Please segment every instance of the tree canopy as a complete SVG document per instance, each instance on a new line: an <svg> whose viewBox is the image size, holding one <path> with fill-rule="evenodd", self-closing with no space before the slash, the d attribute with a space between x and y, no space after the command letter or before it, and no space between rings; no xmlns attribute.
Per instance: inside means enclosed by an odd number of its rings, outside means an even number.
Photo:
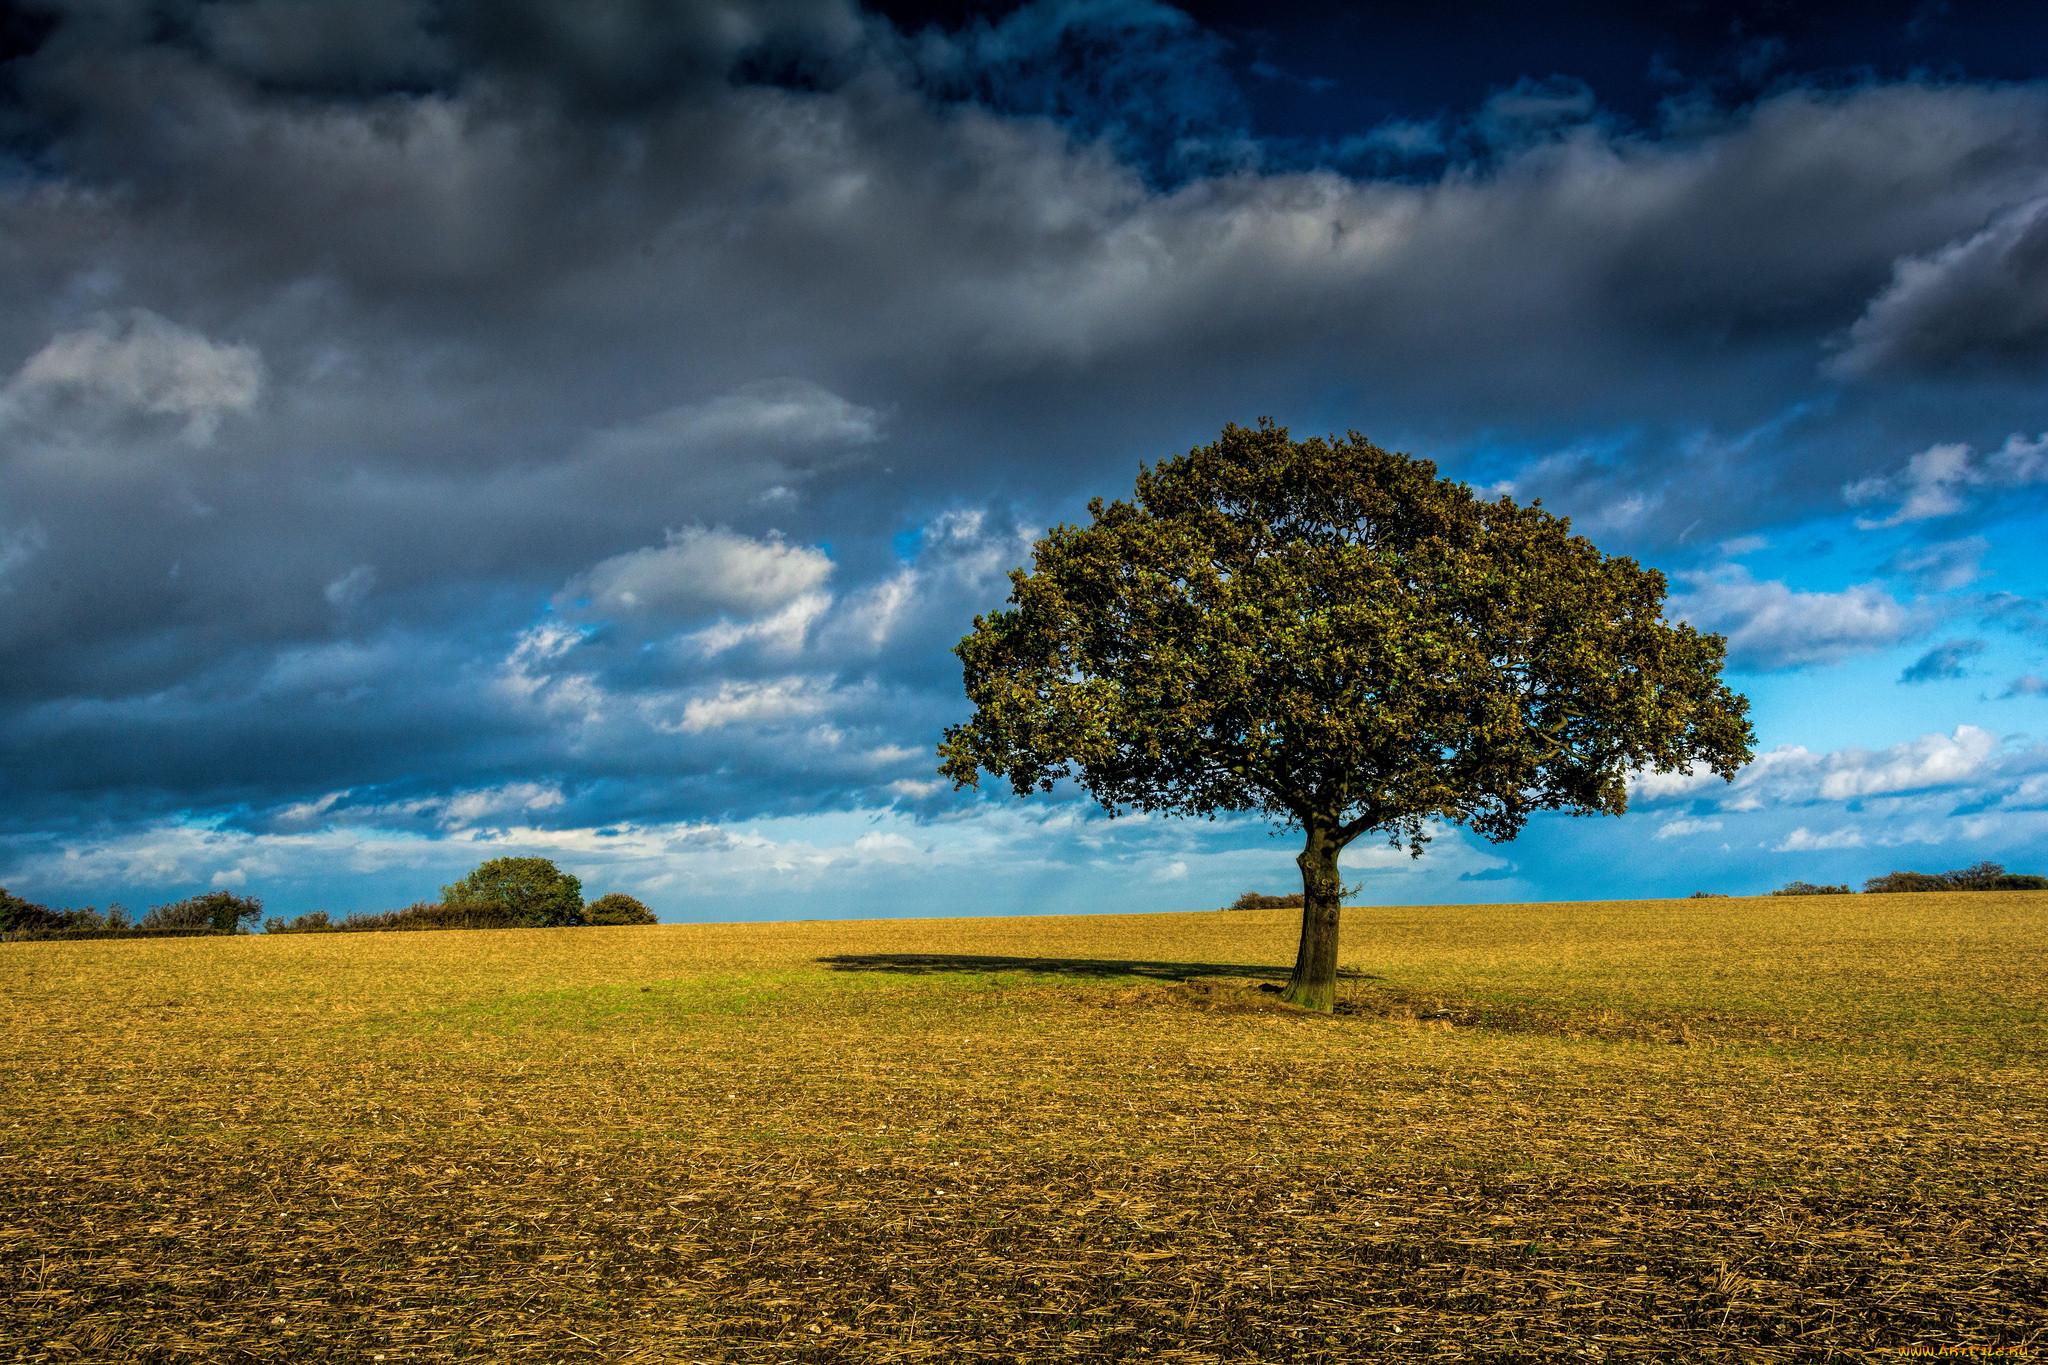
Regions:
<svg viewBox="0 0 2048 1365"><path fill-rule="evenodd" d="M645 925L658 923L658 918L650 908L636 898L622 892L610 892L591 901L584 911L584 923L595 926L614 925Z"/></svg>
<svg viewBox="0 0 2048 1365"><path fill-rule="evenodd" d="M995 774L1022 797L1073 776L1112 814L1127 808L1182 815L1255 812L1305 832L1303 944L1287 999L1325 1010L1334 1002L1339 851L1362 834L1377 833L1419 855L1434 821L1466 826L1491 841L1512 839L1536 810L1622 814L1631 773L1708 767L1729 779L1751 755L1746 701L1720 682L1726 641L1662 619L1665 578L1625 557L1608 557L1538 505L1482 499L1425 461L1385 451L1358 435L1299 441L1265 418L1254 428L1227 426L1218 441L1138 472L1135 501L1091 502L1089 527L1056 526L1034 546L1032 568L1014 571L1008 608L980 617L957 648L974 717L944 733L940 772L962 787Z"/></svg>
<svg viewBox="0 0 2048 1365"><path fill-rule="evenodd" d="M443 904L452 909L497 909L518 927L549 927L582 924L584 907L580 879L558 869L549 859L508 857L488 860L458 882L442 888Z"/></svg>

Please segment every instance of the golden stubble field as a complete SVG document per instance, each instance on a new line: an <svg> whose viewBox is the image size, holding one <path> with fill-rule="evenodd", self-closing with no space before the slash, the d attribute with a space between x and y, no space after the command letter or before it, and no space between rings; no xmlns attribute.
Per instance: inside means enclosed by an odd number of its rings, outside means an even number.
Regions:
<svg viewBox="0 0 2048 1365"><path fill-rule="evenodd" d="M1290 1011L1256 986L1285 978L1297 912L311 936L0 945L7 1065L0 1073L0 1358L19 1360L1555 1360L1893 1360L1953 1348L2048 1351L2044 1145L2048 894L1995 893L1346 910L1343 1009L1334 1019Z"/></svg>

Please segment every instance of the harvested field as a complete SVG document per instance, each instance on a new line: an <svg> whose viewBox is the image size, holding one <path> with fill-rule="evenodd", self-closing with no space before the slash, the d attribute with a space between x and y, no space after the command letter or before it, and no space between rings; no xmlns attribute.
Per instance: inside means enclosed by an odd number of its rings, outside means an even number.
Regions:
<svg viewBox="0 0 2048 1365"><path fill-rule="evenodd" d="M2048 1349L2044 1152L2048 894L2016 893L1347 910L1341 1014L1303 1015L1265 992L1291 960L1296 912L28 943L0 946L5 1181L0 1186L0 1360L1176 1360L1846 1360Z"/></svg>

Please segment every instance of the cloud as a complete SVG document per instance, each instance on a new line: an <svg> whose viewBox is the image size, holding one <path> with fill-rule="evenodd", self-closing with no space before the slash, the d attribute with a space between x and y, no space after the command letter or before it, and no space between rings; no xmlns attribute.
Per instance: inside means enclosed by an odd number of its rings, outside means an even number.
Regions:
<svg viewBox="0 0 2048 1365"><path fill-rule="evenodd" d="M1626 130L1578 83L1503 77L1482 109L1404 111L1342 163L1253 134L1227 39L1163 4L1034 4L947 31L913 32L834 0L600 6L198 1L167 28L63 8L50 41L9 64L11 147L35 149L0 197L6 426L0 432L0 774L6 831L76 830L93 820L259 826L342 793L313 824L374 811L411 839L447 839L449 803L531 782L561 804L480 815L543 829L682 828L891 808L942 823L972 800L933 785L931 741L965 712L952 646L1044 528L1129 489L1133 469L1267 410L1304 432L1353 425L1483 483L1514 482L1647 564L1693 563L1679 540L1788 543L1799 517L1832 515L1873 448L1909 452L2032 422L2035 392L1863 386L1837 401L1813 364L1902 260L1929 258L2037 197L2048 156L2048 88L1909 80L1774 92L1691 120ZM1871 584L1832 593L1726 570L1687 585L1701 622L1730 629L1746 668L1819 664L1907 637L1914 611ZM1971 501L2025 471L2018 446L2009 468L1973 454L1954 477L1888 485ZM1963 573L1962 551L1890 569L1935 586Z"/></svg>
<svg viewBox="0 0 2048 1365"><path fill-rule="evenodd" d="M1981 575L1980 562L1990 546L1986 538L1975 536L1959 540L1933 543L1896 554L1886 561L1883 567L1886 572L1908 575L1924 591L1945 592L1966 586Z"/></svg>
<svg viewBox="0 0 2048 1365"><path fill-rule="evenodd" d="M31 522L17 530L0 533L0 595L12 591L6 581L9 575L35 558L37 554L48 547L48 537L38 523Z"/></svg>
<svg viewBox="0 0 2048 1365"><path fill-rule="evenodd" d="M1830 361L1830 370L1843 377L1937 373L1972 364L2034 365L2048 356L2048 197L2034 199L1997 215L1979 231L1930 253L1904 257L1895 264L1890 282L1849 329L1846 347Z"/></svg>
<svg viewBox="0 0 2048 1365"><path fill-rule="evenodd" d="M1679 575L1689 589L1671 598L1666 614L1701 628L1728 634L1731 663L1742 669L1773 671L1834 663L1854 654L1885 648L1913 634L1922 624L1916 614L1874 584L1860 584L1838 592L1800 592L1781 581L1756 581L1742 566L1726 565L1716 569Z"/></svg>
<svg viewBox="0 0 2048 1365"><path fill-rule="evenodd" d="M1930 650L1903 671L1898 681L1903 684L1915 684L1968 677L1967 661L1985 651L1985 642L1973 639L1949 640Z"/></svg>
<svg viewBox="0 0 2048 1365"><path fill-rule="evenodd" d="M1659 827L1654 837L1659 840L1689 836L1701 833L1717 831L1723 829L1723 822L1717 819L1703 819L1681 818L1666 822Z"/></svg>
<svg viewBox="0 0 2048 1365"><path fill-rule="evenodd" d="M1950 735L1931 734L1874 753L1852 748L1831 754L1823 763L1819 794L1825 799L1837 800L1932 787L1957 785L1977 775L1999 747L1997 736L1978 727L1962 724Z"/></svg>
<svg viewBox="0 0 2048 1365"><path fill-rule="evenodd" d="M870 446L882 438L881 416L875 410L852 403L816 384L798 377L753 382L701 404L684 404L599 433L586 446L587 453L602 457L670 456L704 447L723 448L738 443L769 443L787 448Z"/></svg>
<svg viewBox="0 0 2048 1365"><path fill-rule="evenodd" d="M761 683L723 682L711 696L692 698L685 703L679 728L688 733L736 725L760 726L812 719L828 710L832 700L831 679L792 677Z"/></svg>
<svg viewBox="0 0 2048 1365"><path fill-rule="evenodd" d="M1483 869L1466 871L1459 875L1458 880L1462 882L1478 882L1515 879L1519 873L1515 864L1501 864Z"/></svg>
<svg viewBox="0 0 2048 1365"><path fill-rule="evenodd" d="M1848 801L1868 797L1961 787L1996 776L2002 744L1992 732L1966 723L1950 733L1934 733L1875 750L1852 746L1819 755L1799 745L1780 746L1757 756L1726 785L1710 772L1637 775L1630 783L1632 804L1651 805L1683 799L1693 801L1695 810L1705 808L1728 812L1756 811L1772 806Z"/></svg>
<svg viewBox="0 0 2048 1365"><path fill-rule="evenodd" d="M631 551L602 561L563 589L557 600L569 604L588 599L590 610L603 615L670 615L688 617L720 612L753 617L785 607L823 585L834 571L830 557L815 548L787 545L777 537L754 538L723 529L695 527L668 533L664 546Z"/></svg>
<svg viewBox="0 0 2048 1365"><path fill-rule="evenodd" d="M363 564L354 567L330 581L323 590L323 594L329 603L340 608L352 606L362 601L376 586L376 572L373 565Z"/></svg>
<svg viewBox="0 0 2048 1365"><path fill-rule="evenodd" d="M1861 830L1854 826L1847 826L1818 834L1802 826L1795 829L1779 843L1771 849L1775 852L1799 852L1832 850L1863 847L1865 843Z"/></svg>
<svg viewBox="0 0 2048 1365"><path fill-rule="evenodd" d="M224 414L250 411L261 392L263 371L257 351L246 345L217 343L139 307L119 316L101 313L77 329L59 333L28 359L4 389L4 401L12 409L47 409L70 403L111 415L135 413L183 418L185 439L196 446L210 443Z"/></svg>
<svg viewBox="0 0 2048 1365"><path fill-rule="evenodd" d="M197 31L212 54L227 69L272 83L320 87L342 82L424 82L447 76L455 57L445 37L432 34L425 7L414 0L357 0L344 4L315 0L253 0L243 4L202 6L195 15Z"/></svg>
<svg viewBox="0 0 2048 1365"><path fill-rule="evenodd" d="M1981 617L1987 623L2040 639L2048 640L2048 601L2007 592L1985 594L1979 603Z"/></svg>
<svg viewBox="0 0 2048 1365"><path fill-rule="evenodd" d="M2028 674L2014 679L2001 696L2006 699L2022 696L2048 696L2048 681L2036 675Z"/></svg>
<svg viewBox="0 0 2048 1365"><path fill-rule="evenodd" d="M2016 433L1997 451L1980 460L1971 446L1952 442L1935 445L1911 457L1905 469L1896 475L1864 477L1844 486L1844 498L1853 506L1898 499L1897 509L1883 520L1861 520L1856 524L1863 529L1877 529L1958 514L1969 506L1960 490L1975 487L2016 487L2048 481L2048 433L2036 440Z"/></svg>
<svg viewBox="0 0 2048 1365"><path fill-rule="evenodd" d="M1219 169L1235 169L1256 158L1256 147L1239 131L1245 106L1222 66L1229 44L1175 7L1146 0L1076 3L1071 0L1032 0L996 20L978 19L951 35L930 27L917 35L909 50L925 88L953 99L970 99L1008 113L1056 119L1080 141L1105 143L1167 183ZM1075 55L1091 53L1086 81L1075 80Z"/></svg>

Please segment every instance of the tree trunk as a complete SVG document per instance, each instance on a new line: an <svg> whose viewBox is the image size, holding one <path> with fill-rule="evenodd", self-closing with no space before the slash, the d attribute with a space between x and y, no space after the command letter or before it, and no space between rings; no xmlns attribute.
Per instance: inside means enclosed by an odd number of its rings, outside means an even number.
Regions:
<svg viewBox="0 0 2048 1365"><path fill-rule="evenodd" d="M1334 1010L1339 929L1341 886L1337 860L1342 847L1334 829L1311 822L1307 828L1306 847L1297 860L1302 871L1304 891L1302 927L1297 959L1289 984L1281 997L1289 1003L1327 1013Z"/></svg>

